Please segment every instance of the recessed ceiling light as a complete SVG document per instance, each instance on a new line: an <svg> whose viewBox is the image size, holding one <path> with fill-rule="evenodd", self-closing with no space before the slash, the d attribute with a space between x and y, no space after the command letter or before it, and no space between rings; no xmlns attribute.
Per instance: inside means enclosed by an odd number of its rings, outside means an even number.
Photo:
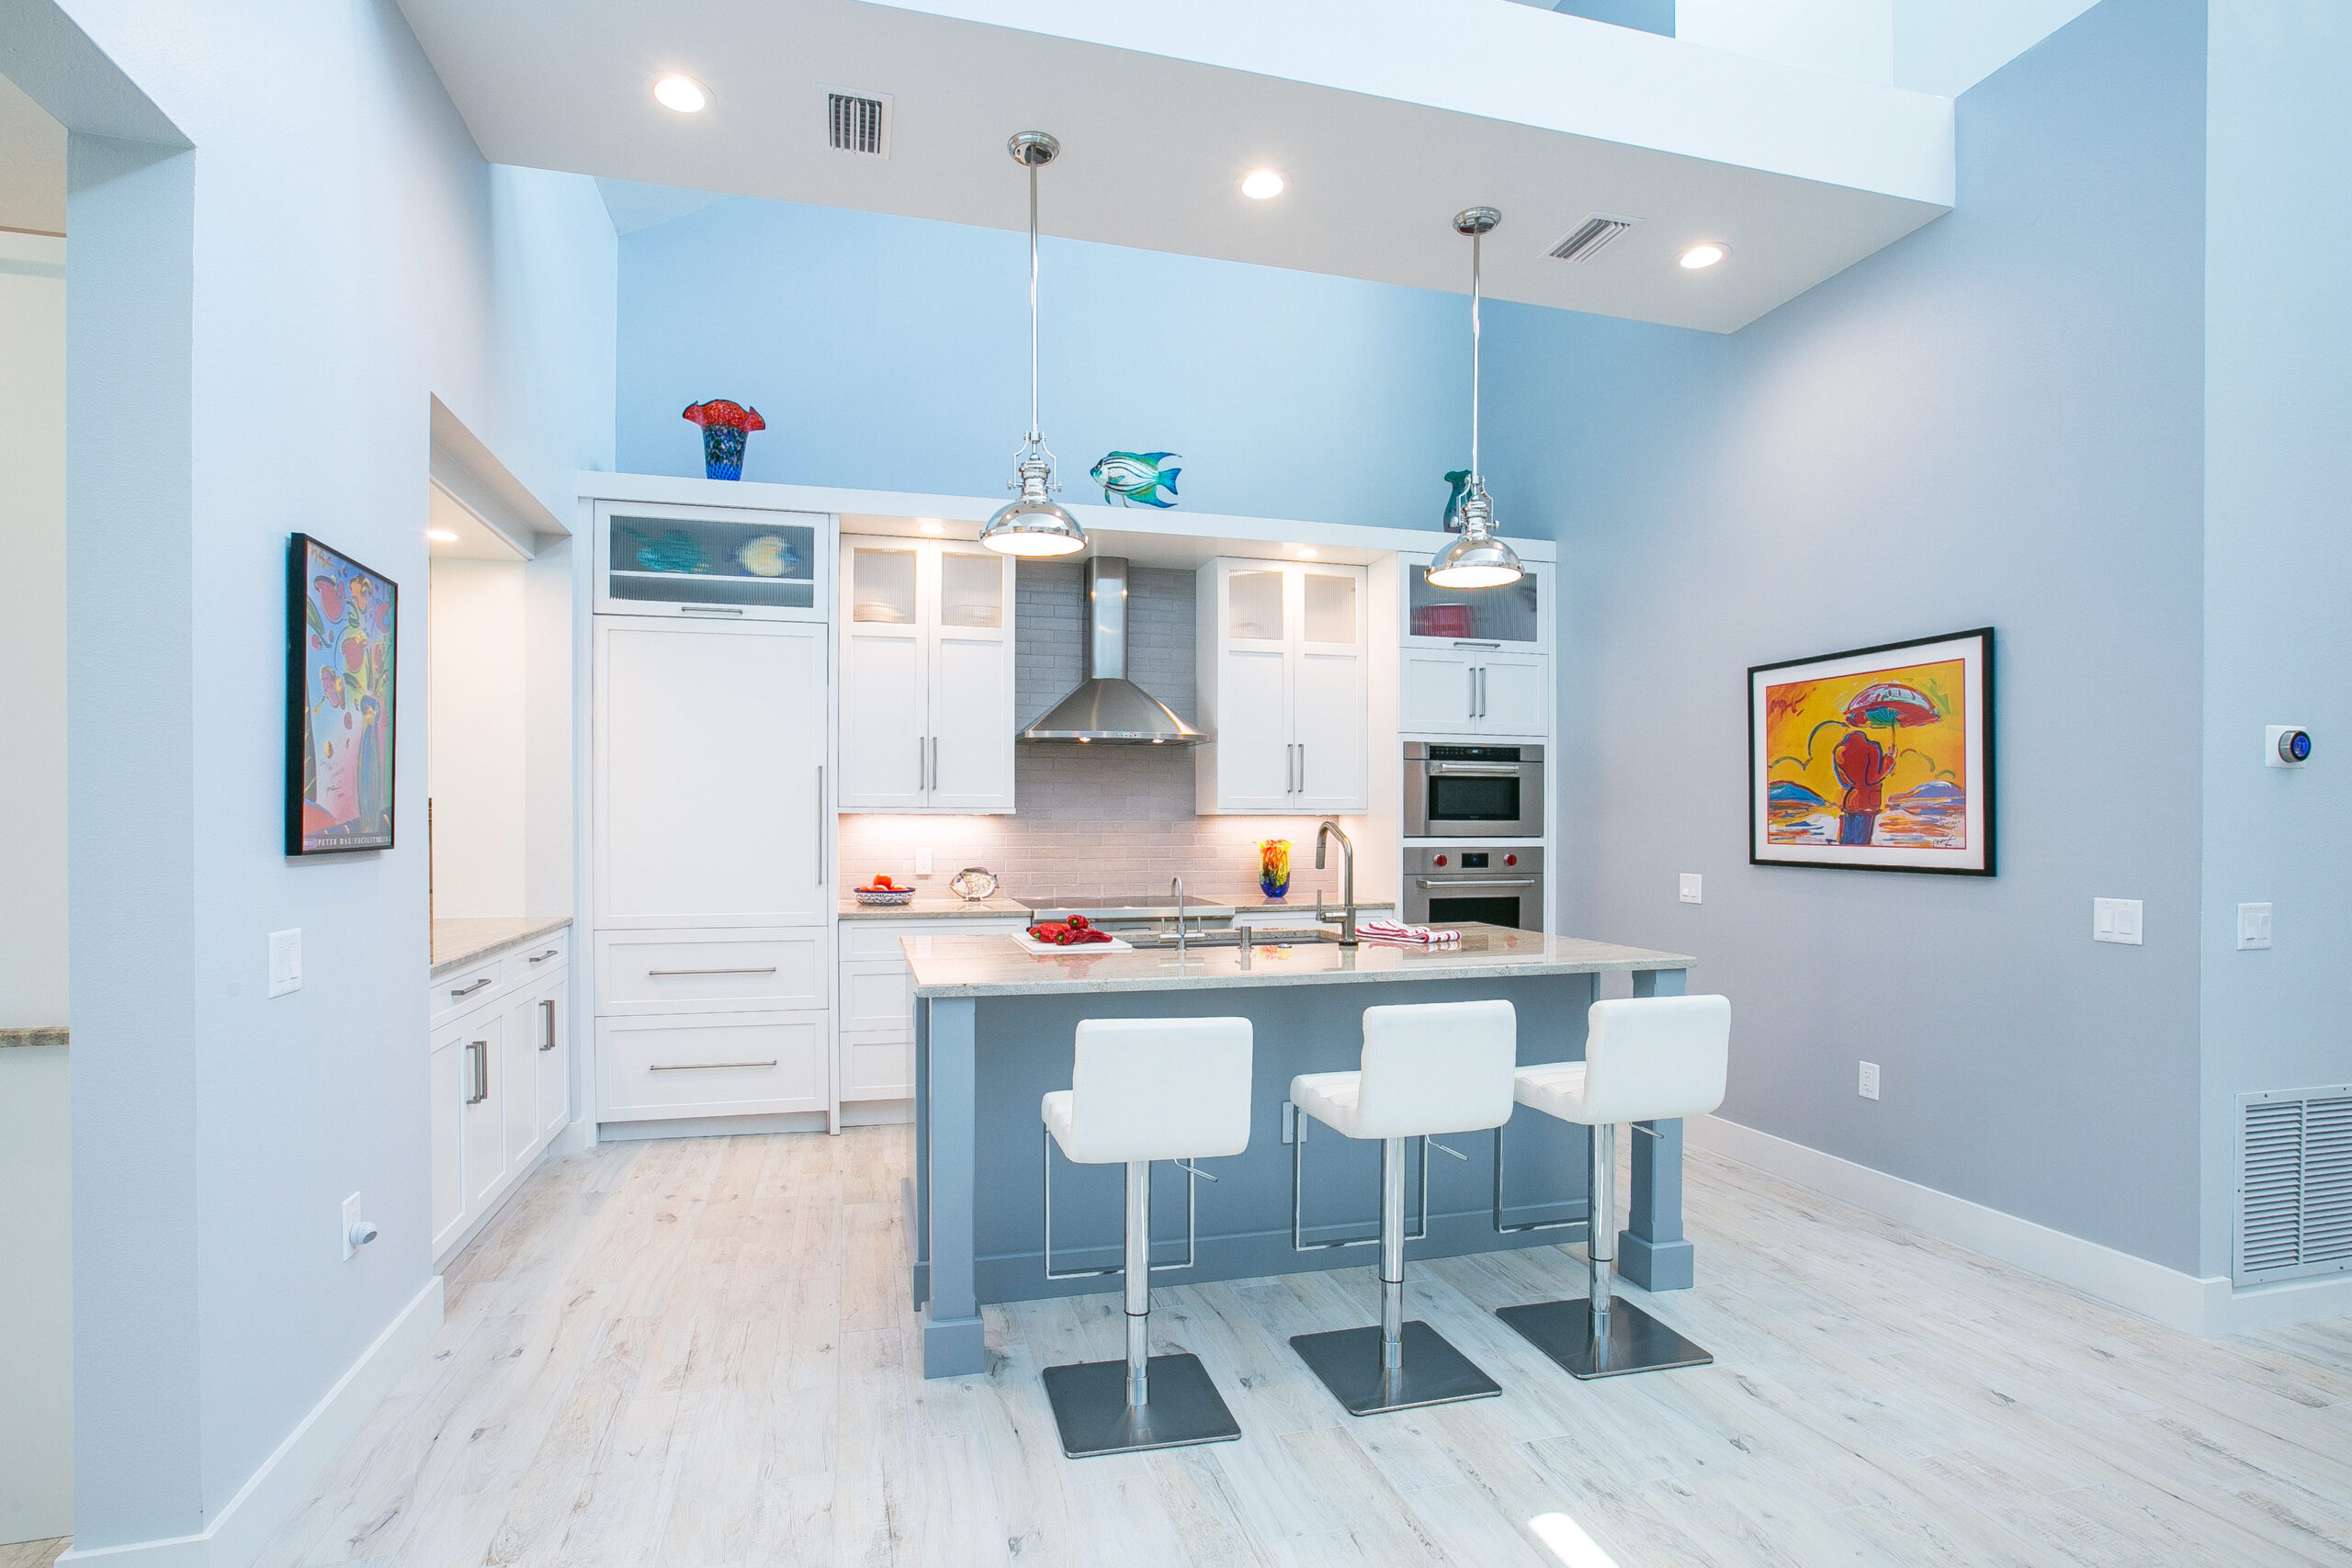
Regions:
<svg viewBox="0 0 2352 1568"><path fill-rule="evenodd" d="M427 529L426 536L430 541L444 543L457 542L459 538L459 535L453 531L439 529Z"/></svg>
<svg viewBox="0 0 2352 1568"><path fill-rule="evenodd" d="M919 520L920 530L922 534L935 536L944 533L944 522L939 519L927 519Z"/></svg>
<svg viewBox="0 0 2352 1568"><path fill-rule="evenodd" d="M707 89L694 78L681 74L669 74L657 79L652 85L652 94L658 103L676 112L687 114L698 113L708 106L710 98Z"/></svg>
<svg viewBox="0 0 2352 1568"><path fill-rule="evenodd" d="M1679 259L1679 265L1686 270L1699 270L1713 266L1724 259L1728 253L1727 246L1715 243L1701 243L1684 251Z"/></svg>
<svg viewBox="0 0 2352 1568"><path fill-rule="evenodd" d="M1286 183L1282 174L1272 169L1260 169L1249 174L1240 184L1244 195L1253 199L1263 200L1278 196L1284 190Z"/></svg>

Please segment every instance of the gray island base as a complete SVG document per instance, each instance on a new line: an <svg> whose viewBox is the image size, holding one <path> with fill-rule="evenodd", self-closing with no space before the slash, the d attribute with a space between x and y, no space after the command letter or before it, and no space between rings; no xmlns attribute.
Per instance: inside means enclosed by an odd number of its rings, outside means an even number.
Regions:
<svg viewBox="0 0 2352 1568"><path fill-rule="evenodd" d="M1125 1175L1118 1166L1074 1166L1046 1148L1038 1109L1046 1092L1069 1088L1076 1026L1086 1018L1245 1016L1255 1025L1251 1144L1244 1155L1203 1165L1218 1181L1199 1183L1195 1265L1159 1276L1170 1284L1372 1265L1376 1259L1379 1149L1308 1122L1299 1223L1308 1244L1362 1237L1367 1246L1294 1250L1292 1148L1282 1111L1294 1075L1357 1067L1365 1007L1505 998L1516 1006L1521 1063L1582 1059L1588 1010L1602 974L1630 973L1634 995L1682 995L1690 956L1473 924L1459 945L1431 951L1328 943L1237 951L1029 953L1004 933L902 938L915 984L917 1179L911 1196L914 1303L924 1312L924 1375L957 1376L985 1370L980 1305L1119 1288L1116 1276L1049 1280L1044 1266L1041 1175L1051 1158L1056 1273L1104 1268L1121 1261ZM1410 1145L1409 1217L1427 1181L1426 1236L1407 1249L1412 1258L1582 1242L1587 1208L1587 1134L1524 1110L1507 1127L1507 1177L1496 1192L1493 1133L1453 1138L1459 1160ZM1693 1256L1681 1230L1681 1124L1660 1122L1632 1139L1632 1201L1618 1259L1622 1275L1651 1292L1689 1287ZM1164 1167L1152 1188L1156 1264L1183 1258L1186 1194L1181 1172ZM1498 1202L1504 1225L1545 1227L1498 1233L1492 1213Z"/></svg>

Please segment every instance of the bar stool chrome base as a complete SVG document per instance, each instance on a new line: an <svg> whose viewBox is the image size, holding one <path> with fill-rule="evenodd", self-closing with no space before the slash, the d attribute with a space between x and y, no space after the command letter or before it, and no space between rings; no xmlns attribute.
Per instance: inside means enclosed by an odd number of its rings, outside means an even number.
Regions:
<svg viewBox="0 0 2352 1568"><path fill-rule="evenodd" d="M1294 1349L1350 1414L1357 1416L1498 1395L1501 1388L1424 1321L1411 1320L1402 1325L1401 1366L1392 1371L1383 1368L1383 1329L1377 1325L1295 1336L1289 1341Z"/></svg>
<svg viewBox="0 0 2352 1568"><path fill-rule="evenodd" d="M1577 1379L1589 1380L1632 1373L1713 1364L1713 1355L1645 1311L1620 1298L1610 1304L1602 1335L1595 1336L1595 1316L1587 1301L1556 1301L1498 1309L1495 1314Z"/></svg>
<svg viewBox="0 0 2352 1568"><path fill-rule="evenodd" d="M1124 1360L1068 1364L1046 1368L1042 1376L1058 1428L1065 1456L1071 1459L1238 1439L1241 1431L1197 1355L1179 1353L1153 1356L1148 1359L1149 1403L1136 1407L1127 1403L1129 1365Z"/></svg>

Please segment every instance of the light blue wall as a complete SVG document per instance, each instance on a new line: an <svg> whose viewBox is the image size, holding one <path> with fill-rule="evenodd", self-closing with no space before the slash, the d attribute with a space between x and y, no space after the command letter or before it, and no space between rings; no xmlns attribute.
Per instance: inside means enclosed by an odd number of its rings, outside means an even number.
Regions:
<svg viewBox="0 0 2352 1568"><path fill-rule="evenodd" d="M2235 1095L2352 1081L2352 1045L2345 1023L2344 976L2352 933L2352 710L2351 529L2347 529L2346 479L2352 471L2352 301L2342 275L2352 240L2352 10L2334 0L2212 0L2208 189L2204 809L2205 1258L2209 1275L2230 1267ZM2301 772L2265 768L2260 758L2265 724L2303 723L2315 733L2314 761ZM2235 951L2235 904L2268 900L2277 910L2271 952Z"/></svg>
<svg viewBox="0 0 2352 1568"><path fill-rule="evenodd" d="M0 10L0 60L72 132L68 517L76 1546L87 1550L201 1532L431 1278L425 1037L424 523L430 400L437 396L555 510L569 513L576 467L610 465L616 241L591 181L487 166L391 0L215 0L193 31L173 0L35 0ZM299 863L282 855L286 538L312 531L404 585L398 849ZM152 104L131 124L178 128L194 151L162 152L88 134L141 92ZM303 989L266 998L266 933L303 931ZM344 1263L335 1242L342 1198L358 1190L383 1239ZM96 48L61 48L78 26Z"/></svg>
<svg viewBox="0 0 2352 1568"><path fill-rule="evenodd" d="M1565 510L1564 851L1571 926L1701 955L1693 984L1736 1001L1731 1120L2179 1269L2196 1269L2204 93L2203 7L2194 0L2109 0L1960 98L1958 209L1730 338L1528 311L1498 332L1499 448L1550 453L1542 493ZM1998 627L1999 876L1977 879L1756 866L1747 863L1745 670L1748 665L1987 625ZM2145 946L2093 944L2090 900L2103 895L2145 900ZM1882 1064L1883 1100L1856 1095L1858 1060ZM1704 904L1678 903L1676 873L1703 874Z"/></svg>
<svg viewBox="0 0 2352 1568"><path fill-rule="evenodd" d="M1546 7L1562 13L1672 37L1676 30L1676 0L1559 0ZM1541 5L1544 0L1531 0Z"/></svg>
<svg viewBox="0 0 2352 1568"><path fill-rule="evenodd" d="M751 437L745 479L987 496L1002 488L1027 421L1026 254L1024 234L739 197L621 240L618 459L625 471L700 475L699 432L679 416L688 403L723 396L757 406L770 428ZM1193 510L1435 529L1447 494L1442 473L1464 463L1468 440L1467 300L1463 296L1048 238L1043 248L1042 418L1069 498L1100 500L1084 477L1092 461L1113 448L1181 453L1180 505Z"/></svg>

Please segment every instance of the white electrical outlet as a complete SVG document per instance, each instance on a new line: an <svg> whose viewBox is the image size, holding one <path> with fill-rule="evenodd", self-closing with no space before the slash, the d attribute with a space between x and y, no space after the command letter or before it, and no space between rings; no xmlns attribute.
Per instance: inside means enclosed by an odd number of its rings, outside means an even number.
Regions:
<svg viewBox="0 0 2352 1568"><path fill-rule="evenodd" d="M342 1258L346 1260L353 1257L360 1244L357 1235L363 1225L361 1193L354 1192L343 1201L341 1211L341 1239Z"/></svg>
<svg viewBox="0 0 2352 1568"><path fill-rule="evenodd" d="M267 939L268 966L268 995L273 998L299 990L301 987L301 934L299 929L270 932Z"/></svg>
<svg viewBox="0 0 2352 1568"><path fill-rule="evenodd" d="M918 876L928 876L933 874L933 853L929 848L919 848L914 852L915 866L914 874Z"/></svg>
<svg viewBox="0 0 2352 1568"><path fill-rule="evenodd" d="M2141 899L2094 898L2094 937L2097 942L2135 945L2143 944L2143 912Z"/></svg>
<svg viewBox="0 0 2352 1568"><path fill-rule="evenodd" d="M1872 1100L1880 1100L1880 1067L1878 1064L1862 1060L1860 1065L1858 1091L1860 1097Z"/></svg>
<svg viewBox="0 0 2352 1568"><path fill-rule="evenodd" d="M2272 943L2273 905L2268 902L2242 903L2237 906L2237 948L2241 951L2271 949Z"/></svg>
<svg viewBox="0 0 2352 1568"><path fill-rule="evenodd" d="M1684 873L1679 874L1679 902L1695 905L1702 903L1702 874Z"/></svg>

